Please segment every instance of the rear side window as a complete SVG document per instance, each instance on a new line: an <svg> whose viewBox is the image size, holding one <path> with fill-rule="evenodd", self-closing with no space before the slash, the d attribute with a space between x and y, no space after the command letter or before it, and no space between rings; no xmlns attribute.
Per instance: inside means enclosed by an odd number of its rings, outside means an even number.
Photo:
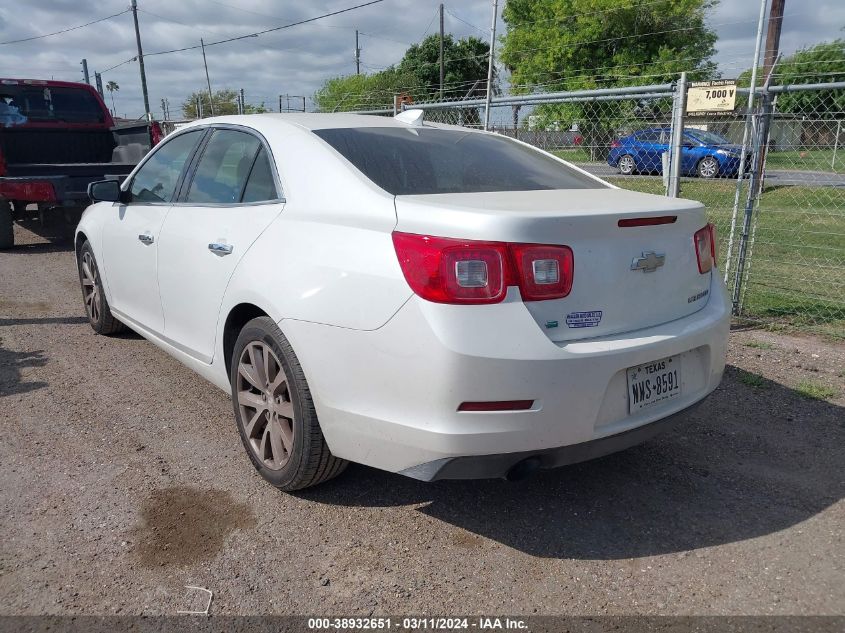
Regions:
<svg viewBox="0 0 845 633"><path fill-rule="evenodd" d="M257 202L275 200L278 198L272 170L267 152L262 147L259 151L247 181L242 198L242 202Z"/></svg>
<svg viewBox="0 0 845 633"><path fill-rule="evenodd" d="M83 88L61 87L37 85L0 85L0 109L3 113L12 112L25 119L35 122L98 123L105 123L105 113L98 99L89 91Z"/></svg>
<svg viewBox="0 0 845 633"><path fill-rule="evenodd" d="M328 143L378 186L393 195L407 195L474 192L519 191L547 189L571 189L604 188L603 184L535 150L497 135L467 131L432 128L392 128L346 128L315 130L315 134Z"/></svg>
<svg viewBox="0 0 845 633"><path fill-rule="evenodd" d="M659 142L661 137L661 131L649 130L648 131L644 131L636 133L636 137L639 141L646 142Z"/></svg>
<svg viewBox="0 0 845 633"><path fill-rule="evenodd" d="M132 201L139 202L167 202L171 200L185 164L202 136L203 131L197 130L183 133L165 140L162 144L158 146L149 158L140 168L134 177L130 189Z"/></svg>
<svg viewBox="0 0 845 633"><path fill-rule="evenodd" d="M231 204L239 202L260 146L260 141L253 135L235 130L219 129L214 131L202 154L186 198L186 202L213 204Z"/></svg>

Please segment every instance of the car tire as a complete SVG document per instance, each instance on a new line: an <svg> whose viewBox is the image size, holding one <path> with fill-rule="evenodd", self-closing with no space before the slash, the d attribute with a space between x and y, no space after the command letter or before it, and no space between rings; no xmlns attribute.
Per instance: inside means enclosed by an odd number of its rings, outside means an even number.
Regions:
<svg viewBox="0 0 845 633"><path fill-rule="evenodd" d="M12 205L10 201L4 199L0 199L0 250L11 249L14 245L13 212Z"/></svg>
<svg viewBox="0 0 845 633"><path fill-rule="evenodd" d="M87 317L92 328L97 334L108 335L116 333L125 329L125 325L116 319L112 314L102 286L102 281L90 242L86 239L79 251L77 261L80 281Z"/></svg>
<svg viewBox="0 0 845 633"><path fill-rule="evenodd" d="M233 408L241 440L255 468L265 480L283 491L295 491L322 483L340 474L347 467L347 462L332 455L322 433L311 394L302 368L291 346L274 321L268 317L258 317L248 322L242 329L234 345L230 371Z"/></svg>
<svg viewBox="0 0 845 633"><path fill-rule="evenodd" d="M697 172L699 177L711 179L719 175L719 164L716 159L710 156L706 156L700 160L697 165Z"/></svg>
<svg viewBox="0 0 845 633"><path fill-rule="evenodd" d="M636 164L634 158L630 154L626 154L621 156L617 164L618 169L622 175L630 175L634 173L636 169Z"/></svg>

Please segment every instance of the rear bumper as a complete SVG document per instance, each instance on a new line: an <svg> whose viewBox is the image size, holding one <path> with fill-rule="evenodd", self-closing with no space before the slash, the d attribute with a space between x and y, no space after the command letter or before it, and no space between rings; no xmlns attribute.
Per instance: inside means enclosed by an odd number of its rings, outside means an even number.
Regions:
<svg viewBox="0 0 845 633"><path fill-rule="evenodd" d="M702 402L698 401L686 408L660 420L613 435L577 444L542 450L500 454L446 458L414 466L399 473L423 481L433 481L443 479L471 479L520 478L536 470L552 469L594 459L633 447L677 426L688 420L688 414Z"/></svg>
<svg viewBox="0 0 845 633"><path fill-rule="evenodd" d="M305 370L326 442L337 457L422 479L462 477L498 477L526 457L537 456L543 468L588 459L638 443L661 428L653 425L701 401L718 386L724 370L730 315L725 287L714 273L708 304L696 313L668 323L634 332L556 344L539 329L522 302L497 304L492 311L468 311L466 306L439 306L414 297L381 329L365 332L299 321L280 321L281 328L290 341ZM680 354L684 374L682 396L632 414L628 410L627 369L644 363ZM533 400L530 410L485 412L457 411L462 402L504 401Z"/></svg>
<svg viewBox="0 0 845 633"><path fill-rule="evenodd" d="M79 168L78 173L67 175L53 175L36 173L29 175L0 177L0 198L11 200L29 202L44 202L66 207L87 206L90 202L87 193L88 184L95 181L111 178L122 180L132 169L132 165L115 164L112 171L108 165L74 166ZM39 165L32 168L37 171L49 166ZM98 170L91 167L100 167Z"/></svg>

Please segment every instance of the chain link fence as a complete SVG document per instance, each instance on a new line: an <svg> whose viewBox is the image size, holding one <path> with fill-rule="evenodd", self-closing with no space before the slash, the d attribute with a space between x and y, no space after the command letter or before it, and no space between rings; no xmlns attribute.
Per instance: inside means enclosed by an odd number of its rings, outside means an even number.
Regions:
<svg viewBox="0 0 845 633"><path fill-rule="evenodd" d="M719 234L721 269L733 298L735 317L773 326L796 327L845 339L845 104L845 84L769 87L759 97L751 116L742 97L734 114L700 117L677 111L681 93L674 84L563 93L499 96L492 99L488 129L540 147L623 188L662 195L673 194L667 159L678 156L678 195L704 202ZM425 109L427 120L475 128L484 127L484 99L401 105L400 109ZM673 131L681 129L677 145L673 153Z"/></svg>

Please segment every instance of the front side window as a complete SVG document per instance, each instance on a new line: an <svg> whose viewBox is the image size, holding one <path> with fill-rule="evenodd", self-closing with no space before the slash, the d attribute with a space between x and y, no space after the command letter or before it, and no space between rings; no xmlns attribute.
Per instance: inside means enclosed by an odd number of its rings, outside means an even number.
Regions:
<svg viewBox="0 0 845 633"><path fill-rule="evenodd" d="M384 190L395 195L519 191L550 189L595 189L605 187L602 183L535 150L498 135L467 131L433 128L327 128L313 131L348 160L369 179Z"/></svg>
<svg viewBox="0 0 845 633"><path fill-rule="evenodd" d="M170 202L186 162L202 136L203 130L194 130L176 136L163 142L140 168L133 178L130 188L131 200L135 202L149 202L153 203Z"/></svg>
<svg viewBox="0 0 845 633"><path fill-rule="evenodd" d="M240 201L261 144L258 138L250 134L234 130L218 129L213 134L203 152L187 194L186 201L201 204L232 204Z"/></svg>

